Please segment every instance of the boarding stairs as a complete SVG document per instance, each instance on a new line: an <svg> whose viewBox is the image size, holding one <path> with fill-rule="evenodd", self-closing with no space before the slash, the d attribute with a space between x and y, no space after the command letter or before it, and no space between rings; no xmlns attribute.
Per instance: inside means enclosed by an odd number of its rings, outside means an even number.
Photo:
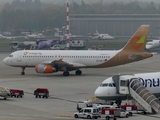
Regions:
<svg viewBox="0 0 160 120"><path fill-rule="evenodd" d="M130 81L129 88L130 94L136 102L148 112L151 113L158 113L159 111L160 106L160 102L150 91L146 89L138 79L131 79Z"/></svg>
<svg viewBox="0 0 160 120"><path fill-rule="evenodd" d="M139 79L140 78L138 78L133 75L119 75L115 77L113 77L114 82L116 82L116 86L117 90L118 90L117 92L124 95L129 95L143 108L146 112L153 113L158 113L159 111L160 106L160 102L158 98L157 98L148 90L144 87ZM117 87L117 85L118 85L120 86Z"/></svg>

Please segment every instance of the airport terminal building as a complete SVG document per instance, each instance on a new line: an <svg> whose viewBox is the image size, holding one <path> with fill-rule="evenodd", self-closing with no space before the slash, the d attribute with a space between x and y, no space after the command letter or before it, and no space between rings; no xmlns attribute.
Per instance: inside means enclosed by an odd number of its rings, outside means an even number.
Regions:
<svg viewBox="0 0 160 120"><path fill-rule="evenodd" d="M140 25L145 24L149 24L150 26L149 32L149 36L154 37L159 37L160 35L160 14L71 14L70 17L70 28L71 34L80 35L88 35L88 33L95 33L97 29L99 33L107 33L112 36L118 36L122 37L125 36L129 36L133 35Z"/></svg>

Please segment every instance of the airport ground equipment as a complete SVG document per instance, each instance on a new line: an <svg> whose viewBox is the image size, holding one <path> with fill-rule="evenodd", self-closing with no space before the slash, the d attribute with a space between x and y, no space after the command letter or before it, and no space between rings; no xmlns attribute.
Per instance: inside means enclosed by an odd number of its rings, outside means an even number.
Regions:
<svg viewBox="0 0 160 120"><path fill-rule="evenodd" d="M91 107L92 107L92 103L93 104L91 100L87 100L83 101L78 101L77 104L77 109L78 111L82 109L82 108Z"/></svg>
<svg viewBox="0 0 160 120"><path fill-rule="evenodd" d="M9 44L10 50L13 51L19 50L28 49L32 50L37 48L37 45L35 41L25 41L21 42L17 41L11 41Z"/></svg>
<svg viewBox="0 0 160 120"><path fill-rule="evenodd" d="M137 106L134 104L121 104L120 107L121 108L125 110L129 113L129 114L131 117L133 113L134 114L138 113Z"/></svg>
<svg viewBox="0 0 160 120"><path fill-rule="evenodd" d="M86 107L88 108L83 108L79 111L75 113L74 112L74 117L77 118L85 118L90 119L95 118L96 119L100 117L101 117L101 116L98 109L93 107Z"/></svg>
<svg viewBox="0 0 160 120"><path fill-rule="evenodd" d="M106 118L106 120L110 120L108 119L113 118L115 120L118 118L116 117L124 117L128 118L129 116L129 112L128 112L125 110L121 108L102 108L101 115L102 118Z"/></svg>
<svg viewBox="0 0 160 120"><path fill-rule="evenodd" d="M73 50L77 50L84 49L86 48L86 44L85 40L70 40L69 45L69 49ZM51 45L50 49L55 50L65 50L67 45L68 44L56 44L52 46Z"/></svg>
<svg viewBox="0 0 160 120"><path fill-rule="evenodd" d="M24 94L24 91L23 90L15 89L10 89L10 97L18 97L16 98L21 97L22 98Z"/></svg>
<svg viewBox="0 0 160 120"><path fill-rule="evenodd" d="M0 97L3 97L5 101L10 95L9 88L5 87L0 87Z"/></svg>
<svg viewBox="0 0 160 120"><path fill-rule="evenodd" d="M65 50L66 46L66 44L56 44L52 46L51 45L50 49L55 50Z"/></svg>
<svg viewBox="0 0 160 120"><path fill-rule="evenodd" d="M37 88L34 92L35 97L38 98L38 97L41 98L41 97L44 98L48 98L49 96L49 90L46 88Z"/></svg>
<svg viewBox="0 0 160 120"><path fill-rule="evenodd" d="M141 79L133 75L117 75L112 77L115 84L116 85L117 93L124 95L126 95L131 96L142 108L143 106L143 108L145 112L154 113L158 113L160 106L160 101L148 90L144 87L140 80Z"/></svg>

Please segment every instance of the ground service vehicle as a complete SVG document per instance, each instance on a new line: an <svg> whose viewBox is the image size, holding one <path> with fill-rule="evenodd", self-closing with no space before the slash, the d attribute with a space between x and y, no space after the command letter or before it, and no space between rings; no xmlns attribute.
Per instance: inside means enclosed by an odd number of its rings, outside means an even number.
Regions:
<svg viewBox="0 0 160 120"><path fill-rule="evenodd" d="M88 107L92 107L92 103L93 105L92 101L88 100L84 101L81 101L77 102L77 109L78 111L82 109L83 108Z"/></svg>
<svg viewBox="0 0 160 120"><path fill-rule="evenodd" d="M3 97L5 101L10 95L9 88L4 87L0 87L0 97Z"/></svg>
<svg viewBox="0 0 160 120"><path fill-rule="evenodd" d="M37 88L34 92L35 97L38 98L38 97L41 98L41 97L44 98L48 98L49 96L49 92L47 88Z"/></svg>
<svg viewBox="0 0 160 120"><path fill-rule="evenodd" d="M104 117L107 119L105 120L110 120L108 119L113 118L115 120L118 118L116 117L124 117L128 118L129 114L128 112L121 108L102 108L101 115L102 119Z"/></svg>
<svg viewBox="0 0 160 120"><path fill-rule="evenodd" d="M120 105L120 107L130 113L129 114L131 117L132 115L133 114L138 113L137 108L137 106L133 104L124 104Z"/></svg>
<svg viewBox="0 0 160 120"><path fill-rule="evenodd" d="M17 97L21 97L22 98L24 94L24 91L22 90L14 89L10 89L10 97L14 97L12 96L19 98Z"/></svg>
<svg viewBox="0 0 160 120"><path fill-rule="evenodd" d="M102 117L101 116L98 109L96 108L90 107L86 107L88 108L83 108L79 111L75 113L74 112L74 117L77 118L85 118L90 119L94 118L97 119L98 117Z"/></svg>
<svg viewBox="0 0 160 120"><path fill-rule="evenodd" d="M64 50L66 48L66 44L56 44L51 47L50 48L50 49L55 50Z"/></svg>

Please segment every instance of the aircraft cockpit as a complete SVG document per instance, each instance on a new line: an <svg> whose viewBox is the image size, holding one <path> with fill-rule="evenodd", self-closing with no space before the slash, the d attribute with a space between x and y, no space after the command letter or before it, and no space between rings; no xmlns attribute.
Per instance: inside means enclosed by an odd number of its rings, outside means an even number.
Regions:
<svg viewBox="0 0 160 120"><path fill-rule="evenodd" d="M115 83L101 83L100 87L115 87Z"/></svg>
<svg viewBox="0 0 160 120"><path fill-rule="evenodd" d="M145 45L153 45L153 43L149 42Z"/></svg>
<svg viewBox="0 0 160 120"><path fill-rule="evenodd" d="M13 57L13 54L11 54L7 57Z"/></svg>

